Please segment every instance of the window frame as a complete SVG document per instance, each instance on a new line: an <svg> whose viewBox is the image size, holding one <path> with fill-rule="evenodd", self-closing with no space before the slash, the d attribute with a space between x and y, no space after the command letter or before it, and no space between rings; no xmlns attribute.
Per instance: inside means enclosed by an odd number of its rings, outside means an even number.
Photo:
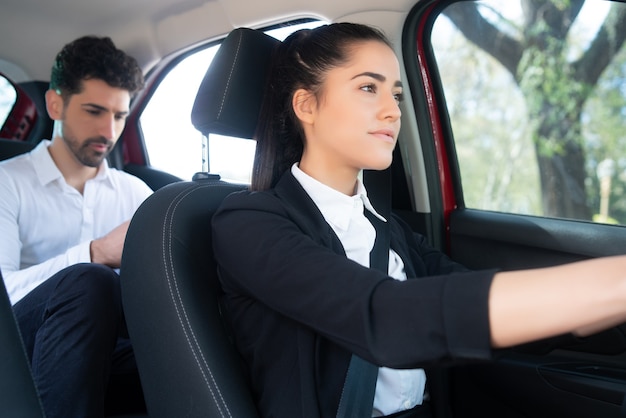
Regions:
<svg viewBox="0 0 626 418"><path fill-rule="evenodd" d="M469 209L466 204L461 181L462 175L449 113L436 58L430 42L434 22L448 5L465 0L432 0L417 4L409 14L403 30L402 46L408 80L416 110L415 116L419 122L420 139L427 169L430 202L433 209L431 219L432 231L445 231L435 235L437 243L449 243L450 217L453 212ZM515 216L537 217L541 219L588 223L593 221L582 219L553 217L541 215L533 215L511 212L499 212L471 207L472 211L492 212ZM613 225L620 228L626 225Z"/></svg>
<svg viewBox="0 0 626 418"><path fill-rule="evenodd" d="M124 160L125 164L151 165L150 160L149 149L141 122L141 117L143 113L161 84L176 66L193 55L221 44L226 35L208 40L182 51L178 51L163 59L147 73L145 91L133 105L132 113L127 122L127 126L132 125L133 129L124 134L130 139L124 142ZM313 22L326 23L318 17L299 17L267 26L259 27L258 30L268 32ZM200 169L201 156L198 155L198 166ZM160 170L167 170L167 168L156 168ZM201 139L201 135L198 131L198 138Z"/></svg>

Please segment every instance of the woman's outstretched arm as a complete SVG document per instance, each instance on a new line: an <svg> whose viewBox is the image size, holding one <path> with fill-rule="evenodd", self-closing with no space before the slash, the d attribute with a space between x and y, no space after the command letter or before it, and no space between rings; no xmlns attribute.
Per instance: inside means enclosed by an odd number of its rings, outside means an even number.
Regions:
<svg viewBox="0 0 626 418"><path fill-rule="evenodd" d="M494 278L490 291L489 302L489 316L492 343L495 348L506 347L565 333L572 333L583 336L626 322L626 256L616 256L585 261L554 267L498 273Z"/></svg>

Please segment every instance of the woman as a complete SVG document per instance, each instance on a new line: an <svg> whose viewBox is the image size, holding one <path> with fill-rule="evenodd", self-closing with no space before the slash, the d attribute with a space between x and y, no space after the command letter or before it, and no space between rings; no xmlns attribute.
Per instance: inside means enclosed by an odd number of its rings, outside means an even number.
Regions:
<svg viewBox="0 0 626 418"><path fill-rule="evenodd" d="M456 360L489 359L492 350L564 333L587 334L621 322L626 318L626 278L620 273L626 266L626 257L595 260L562 267L516 272L468 271L425 243L425 239L395 217L384 219L371 205L359 176L362 169L384 169L390 165L400 125L402 89L399 64L389 43L381 33L367 26L342 23L294 33L277 48L257 133L258 145L251 190L229 196L213 219L214 246L236 343L247 365L261 414L270 417L335 417L348 365L353 353L380 367L371 416L424 416L423 397L426 377L420 367ZM387 273L369 267L377 230L387 222L391 238Z"/></svg>

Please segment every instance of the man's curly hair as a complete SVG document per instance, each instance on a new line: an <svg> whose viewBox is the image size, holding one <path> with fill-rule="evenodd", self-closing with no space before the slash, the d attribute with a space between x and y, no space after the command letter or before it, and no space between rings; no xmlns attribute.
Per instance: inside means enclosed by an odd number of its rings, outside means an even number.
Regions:
<svg viewBox="0 0 626 418"><path fill-rule="evenodd" d="M143 74L136 60L117 48L110 37L84 36L69 43L58 53L52 67L51 75L50 88L59 92L66 98L82 91L84 80L97 79L104 81L110 86L127 90L132 96L144 86Z"/></svg>

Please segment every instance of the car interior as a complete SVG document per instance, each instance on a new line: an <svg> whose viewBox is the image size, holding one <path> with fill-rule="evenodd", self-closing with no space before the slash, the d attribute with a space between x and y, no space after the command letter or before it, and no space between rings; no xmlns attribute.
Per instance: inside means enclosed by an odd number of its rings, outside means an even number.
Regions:
<svg viewBox="0 0 626 418"><path fill-rule="evenodd" d="M149 417L197 416L253 417L257 414L242 365L220 312L221 289L212 252L211 216L228 194L245 189L246 185L221 181L219 174L199 171L192 181L184 181L161 172L134 169L123 168L141 178L156 191L139 209L133 218L125 243L122 268L123 298L127 323L132 340ZM226 37L211 64L197 94L191 117L195 127L206 137L211 133L253 139L271 52L278 40L260 31L239 27ZM389 198L390 172L386 170L379 174L372 172L365 175L372 201L386 202ZM5 138L0 143L0 151L5 158L31 150L36 144L20 142ZM37 394L31 390L22 399L25 405L38 406ZM23 361L19 376L34 389L28 373L27 363ZM161 344L164 335L168 335L168 345ZM152 306L160 306L156 313Z"/></svg>
<svg viewBox="0 0 626 418"><path fill-rule="evenodd" d="M42 82L32 82L24 85L16 85L16 100L11 113L11 117L6 120L0 131L0 160L4 160L31 150L36 144L28 139L49 135L52 130L52 122L47 115L45 104L43 97L48 85Z"/></svg>
<svg viewBox="0 0 626 418"><path fill-rule="evenodd" d="M0 341L0 368L2 376L0 380L0 402L3 406L3 410L13 416L40 418L45 417L39 400L36 388L31 375L29 361L21 339L20 333L3 281L0 290L0 331L3 337Z"/></svg>
<svg viewBox="0 0 626 418"><path fill-rule="evenodd" d="M221 181L219 175L206 174L190 182L177 182L157 191L142 205L131 223L124 250L122 272L124 306L128 325L142 379L145 399L151 416L191 416L255 417L256 412L241 363L228 335L228 330L220 315L220 286L212 250L211 217L225 196L246 187ZM231 32L216 55L197 94L192 114L193 124L205 135L212 133L252 138L258 117L270 53L277 40L261 32L242 28ZM169 344L159 344L165 334ZM157 313L150 306L160 306Z"/></svg>
<svg viewBox="0 0 626 418"><path fill-rule="evenodd" d="M256 124L270 52L278 40L267 33L315 21L357 21L382 27L392 40L401 63L406 98L402 104L402 128L390 170L363 173L374 207L386 206L453 259L473 269L512 270L547 266L624 253L626 242L626 159L623 155L626 106L626 54L623 47L626 21L625 3L606 0L541 1L445 0L338 2L323 0L314 5L274 0L255 6L243 0L179 1L158 0L149 5L114 2L113 7L84 3L94 14L82 13L77 5L65 9L45 2L40 9L48 18L36 18L16 3L0 21L0 32L8 41L0 50L0 72L16 91L8 116L0 128L0 161L30 151L41 138L49 138L53 129L44 104L48 67L30 62L45 54L47 66L56 44L42 36L7 37L8 33L19 33L18 26L42 25L38 30L53 32L65 41L92 28L112 36L139 58L146 71L146 88L133 100L125 131L108 158L109 165L142 178L154 191L133 217L126 240L121 271L124 308L138 366L148 417L258 417L244 367L232 343L228 322L222 319L221 295L211 243L211 217L225 196L248 187L246 180L234 179L224 169L211 169L223 157L210 151L224 137L235 137L250 145ZM493 352L493 361L445 364L427 369L430 400L436 418L626 417L626 324L585 338L566 335ZM596 84L604 93L578 115L585 134L586 201L595 217L577 218L549 211L542 197L564 200L569 185L544 192L529 191L528 184L540 184L545 167L527 169L528 161L558 155L560 149L542 154L535 142L515 142L516 135L529 135L536 121L515 116L528 113L533 101L519 101L519 89L508 91L509 82L523 84L515 75L495 73L493 63L511 67L514 59L525 65L530 60L516 40L530 39L545 27L538 24L533 32L522 25L537 21L569 39L587 39L568 55L578 75L612 57L616 62ZM44 417L5 288L0 289L0 403L3 417ZM168 77L184 61L211 49L216 50L210 61L198 61L199 82L190 87L178 81L166 102L166 112L157 125L167 160L191 141L203 163L189 177L160 164L150 148L149 122L142 115ZM600 160L614 158L616 167L611 176L610 215L596 221L602 210ZM589 37L573 24L580 16L602 24ZM14 60L29 70L23 74L10 65L18 40L29 53ZM172 113L184 107L184 120L192 125L194 137L182 129ZM549 96L574 103L568 92L559 90L557 85ZM146 417L146 413L109 412L116 418ZM456 25L469 43L451 35L447 25ZM246 159L238 147L225 165ZM618 103L608 111L592 111L598 103ZM97 22L113 16L119 21L106 28ZM548 74L546 62L527 74ZM182 92L193 97L189 110L182 103ZM585 57L584 46L605 48ZM544 110L555 117L564 126L562 113ZM569 172L564 158L557 160L562 172ZM491 47L494 54L483 60L481 53ZM78 22L70 31L61 22ZM493 82L493 90L478 89ZM460 43L469 47L446 49ZM129 21L133 12L141 19ZM516 191L506 195L506 186Z"/></svg>

